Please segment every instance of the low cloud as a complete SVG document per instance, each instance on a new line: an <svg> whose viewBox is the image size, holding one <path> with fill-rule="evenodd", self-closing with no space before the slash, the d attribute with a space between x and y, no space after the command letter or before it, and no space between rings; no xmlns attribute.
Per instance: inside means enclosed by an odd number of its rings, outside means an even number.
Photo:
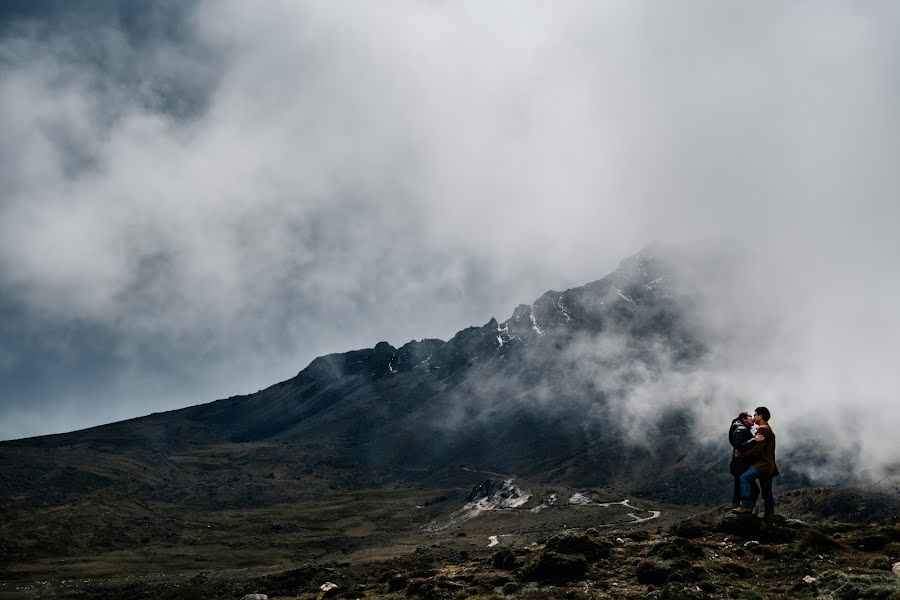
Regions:
<svg viewBox="0 0 900 600"><path fill-rule="evenodd" d="M898 172L897 8L886 4L803 3L777 8L720 3L649 7L628 3L543 5L409 2L368 8L350 4L201 2L177 13L175 34L150 29L137 41L121 23L103 23L87 33L61 21L51 28L7 27L0 42L0 157L0 356L3 438L58 431L253 391L294 374L317 354L450 334L463 326L505 316L549 288L563 289L599 278L650 240L729 239L754 258L718 271L732 286L703 286L702 326L729 347L705 373L653 381L626 404L639 414L673 386L710 388L710 428L736 410L767 403L782 430L818 419L826 437L882 465L896 459L887 440L900 388L890 363L900 346L895 270Z"/></svg>

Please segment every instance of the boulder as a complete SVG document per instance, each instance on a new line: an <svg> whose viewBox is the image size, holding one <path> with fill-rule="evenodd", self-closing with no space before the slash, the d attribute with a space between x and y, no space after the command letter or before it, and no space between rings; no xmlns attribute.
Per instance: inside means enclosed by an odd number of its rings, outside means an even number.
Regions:
<svg viewBox="0 0 900 600"><path fill-rule="evenodd" d="M699 558L703 556L703 548L697 544L683 538L674 538L664 540L653 545L648 553L661 559L672 559L684 557Z"/></svg>
<svg viewBox="0 0 900 600"><path fill-rule="evenodd" d="M763 521L749 513L745 514L729 513L721 519L717 525L717 529L721 532L727 533L744 537L757 537L763 527Z"/></svg>
<svg viewBox="0 0 900 600"><path fill-rule="evenodd" d="M674 523L669 530L671 534L682 538L691 539L695 539L701 536L704 532L704 528L702 524L693 520L687 520Z"/></svg>
<svg viewBox="0 0 900 600"><path fill-rule="evenodd" d="M660 585L666 582L675 572L675 561L667 560L644 559L638 564L636 572L636 578L638 582L646 584Z"/></svg>
<svg viewBox="0 0 900 600"><path fill-rule="evenodd" d="M588 560L595 560L608 557L610 554L611 545L599 538L599 535L589 535L586 533L565 532L552 536L546 543L546 549L560 554L569 555L581 554Z"/></svg>
<svg viewBox="0 0 900 600"><path fill-rule="evenodd" d="M566 555L545 549L536 560L525 569L524 576L529 580L558 584L562 584L583 579L587 572L588 563L582 555L576 554Z"/></svg>
<svg viewBox="0 0 900 600"><path fill-rule="evenodd" d="M836 550L840 545L834 538L819 530L814 528L807 528L804 532L801 538L800 543L801 548L808 549L818 552L828 552Z"/></svg>
<svg viewBox="0 0 900 600"><path fill-rule="evenodd" d="M390 593L397 592L405 589L409 582L407 576L400 574L394 574L388 581L387 591Z"/></svg>
<svg viewBox="0 0 900 600"><path fill-rule="evenodd" d="M515 554L509 549L504 548L495 553L492 558L492 563L495 568L501 569L509 571L514 569L521 564Z"/></svg>

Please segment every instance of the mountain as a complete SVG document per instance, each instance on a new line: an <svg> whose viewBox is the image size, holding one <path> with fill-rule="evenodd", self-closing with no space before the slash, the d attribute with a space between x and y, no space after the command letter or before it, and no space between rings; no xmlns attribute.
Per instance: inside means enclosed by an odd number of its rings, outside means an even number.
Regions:
<svg viewBox="0 0 900 600"><path fill-rule="evenodd" d="M561 292L552 291L516 308L510 318L464 329L446 341L425 338L396 348L382 341L371 348L318 357L296 376L256 393L60 435L0 442L0 598L239 598L257 592L295 598L350 597L589 597L587 588L628 591L615 597L644 597L662 584L661 597L732 597L757 594L759 584L823 569L822 590L870 589L876 598L894 582L883 572L900 559L896 517L900 499L891 480L854 488L805 488L795 475L801 462L821 467L833 458L810 441L791 440L792 453L778 452L791 468L777 480L776 501L781 524L774 527L701 508L730 500L729 449L723 435L708 436L697 419L712 400L698 380L722 344L703 325L700 263L730 261L722 252L681 253L654 245L622 261L616 271L597 281ZM777 597L812 588L804 576L802 587L773 584L765 593ZM747 557L767 578L740 564Z"/></svg>
<svg viewBox="0 0 900 600"><path fill-rule="evenodd" d="M253 394L69 433L0 443L0 493L28 497L76 493L102 489L170 500L182 498L225 505L263 498L286 499L327 489L349 489L388 482L450 482L461 466L582 485L625 484L636 492L678 501L709 501L710 448L679 442L691 424L680 403L662 401L637 422L629 413L634 389L666 373L689 372L707 352L689 313L690 298L681 293L663 248L652 246L622 261L616 271L597 281L561 292L549 291L530 304L519 305L508 320L463 329L447 341L431 339L410 342L397 349L384 341L371 348L318 357L295 377ZM247 494L246 475L262 476L253 484L266 492ZM713 455L718 479L725 451Z"/></svg>

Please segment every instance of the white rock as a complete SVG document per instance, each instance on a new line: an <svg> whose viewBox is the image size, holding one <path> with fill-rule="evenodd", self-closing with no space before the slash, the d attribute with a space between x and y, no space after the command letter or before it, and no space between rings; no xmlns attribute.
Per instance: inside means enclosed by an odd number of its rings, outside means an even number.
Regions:
<svg viewBox="0 0 900 600"><path fill-rule="evenodd" d="M803 582L807 584L812 585L817 583L817 579L816 578L809 575L808 575L803 578Z"/></svg>
<svg viewBox="0 0 900 600"><path fill-rule="evenodd" d="M268 600L268 595L263 594L254 593L256 594L248 594L243 596L241 600Z"/></svg>
<svg viewBox="0 0 900 600"><path fill-rule="evenodd" d="M900 562L897 562L892 565L892 573L896 576L900 577Z"/></svg>
<svg viewBox="0 0 900 600"><path fill-rule="evenodd" d="M329 591L338 587L338 585L332 582L330 582L326 581L325 583L320 586L320 590L324 592L325 592Z"/></svg>

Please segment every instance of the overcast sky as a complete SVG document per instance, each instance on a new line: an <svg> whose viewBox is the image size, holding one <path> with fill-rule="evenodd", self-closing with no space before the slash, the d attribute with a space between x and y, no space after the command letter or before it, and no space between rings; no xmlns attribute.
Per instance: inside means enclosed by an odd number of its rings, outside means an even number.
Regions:
<svg viewBox="0 0 900 600"><path fill-rule="evenodd" d="M746 322L746 310L777 316L784 328L749 336L743 369L727 368L735 392L777 403L798 418L824 411L832 423L882 436L886 417L899 422L900 386L893 363L900 354L900 278L897 271L900 217L900 6L893 2L464 2L251 2L247 0L107 2L4 2L0 20L0 439L58 432L247 393L297 374L315 355L450 334L463 327L509 317L516 304L599 278L650 241L730 240L767 258L743 274L730 304L710 314L714 323Z"/></svg>

